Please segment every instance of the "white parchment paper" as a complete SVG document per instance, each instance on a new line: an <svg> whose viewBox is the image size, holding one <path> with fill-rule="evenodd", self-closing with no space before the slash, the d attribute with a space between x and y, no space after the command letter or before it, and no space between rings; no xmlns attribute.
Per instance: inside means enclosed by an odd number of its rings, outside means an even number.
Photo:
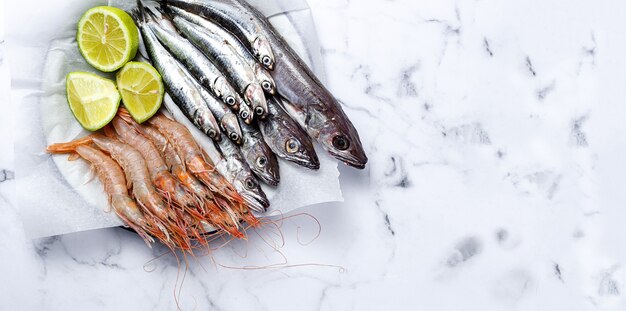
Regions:
<svg viewBox="0 0 626 311"><path fill-rule="evenodd" d="M80 55L74 38L77 22L84 11L96 5L106 5L107 1L87 1L81 0L65 1L53 0L48 2L34 1L15 1L7 4L8 25L28 25L8 30L8 55L12 78L12 98L17 118L15 133L17 200L26 232L29 237L35 238L122 225L121 221L113 214L104 212L107 202L102 186L97 178L92 178L88 164L81 160L68 162L66 155L50 156L43 151L51 143L68 141L88 134L74 119L67 105L65 94L65 75L72 71L98 72L87 64ZM311 171L280 160L281 185L276 189L265 188L272 205L270 211L280 210L284 214L300 207L326 202L342 200L338 177L337 162L319 148L318 152L321 164L320 171ZM248 0L266 15L322 80L325 78L315 28L305 0ZM127 9L134 5L134 1L112 0L111 5ZM31 22L22 23L26 18Z"/></svg>

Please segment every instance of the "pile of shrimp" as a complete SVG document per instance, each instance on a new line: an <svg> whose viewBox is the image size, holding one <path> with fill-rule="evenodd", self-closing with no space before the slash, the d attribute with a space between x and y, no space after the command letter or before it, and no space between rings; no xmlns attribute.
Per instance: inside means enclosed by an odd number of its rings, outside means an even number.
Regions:
<svg viewBox="0 0 626 311"><path fill-rule="evenodd" d="M243 199L226 179L217 172L213 164L208 160L186 127L159 113L143 124L136 123L125 108L120 108L112 122L100 132L69 142L49 145L47 151L52 154L70 154L70 160L81 158L89 162L104 186L112 211L129 227L138 233L150 247L157 240L173 250L191 252L201 246L208 246L209 240L204 233L210 228L215 228L238 239L246 239L244 223L256 228L262 224L251 212Z"/></svg>

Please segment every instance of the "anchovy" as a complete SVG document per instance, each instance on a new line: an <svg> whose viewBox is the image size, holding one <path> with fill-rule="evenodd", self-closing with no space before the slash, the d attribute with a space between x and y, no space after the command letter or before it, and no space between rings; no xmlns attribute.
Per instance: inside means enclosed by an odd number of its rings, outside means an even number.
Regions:
<svg viewBox="0 0 626 311"><path fill-rule="evenodd" d="M219 171L224 176L232 183L235 188L242 196L251 209L257 212L265 212L270 203L250 168L246 162L237 146L227 139L221 139L218 145L221 152L225 160L226 165L221 169L225 172ZM216 158L216 155L211 156Z"/></svg>
<svg viewBox="0 0 626 311"><path fill-rule="evenodd" d="M236 94L236 99L239 104L239 117L247 124L252 124L254 114L251 109L244 101L239 94Z"/></svg>
<svg viewBox="0 0 626 311"><path fill-rule="evenodd" d="M149 10L148 12L155 23L151 23L147 26L154 32L157 37L172 54L186 66L190 80L199 91L211 112L221 125L221 129L226 132L226 136L239 145L242 141L242 132L237 118L224 103L229 104L234 108L239 109L239 104L231 104L241 102L240 97L217 68L199 51L188 41L178 34L176 28L168 19L163 17L159 18ZM248 110L244 109L240 111L240 115L245 122L248 122L248 117L252 117ZM225 101L220 101L214 97L222 94ZM214 90L213 93L208 92L205 87L210 90ZM197 79L193 77L195 71Z"/></svg>
<svg viewBox="0 0 626 311"><path fill-rule="evenodd" d="M158 0L156 1L163 2L182 8L191 12L214 20L226 26L227 30L231 31L236 37L240 38L242 42L258 61L269 70L273 70L276 62L276 58L268 39L258 30L264 26L262 22L255 19L254 14L233 6L228 1L214 0L209 1L195 0Z"/></svg>
<svg viewBox="0 0 626 311"><path fill-rule="evenodd" d="M315 170L319 169L320 163L312 142L310 138L292 118L285 112L281 106L283 100L276 96L268 98L268 115L266 119L259 121L259 126L265 140L273 152L281 158L295 163L302 166Z"/></svg>
<svg viewBox="0 0 626 311"><path fill-rule="evenodd" d="M192 79L193 84L199 90L202 97L210 110L221 125L221 129L225 132L226 136L234 142L239 145L242 143L242 132L237 115L233 114L229 108L216 98L209 92L202 87L196 80Z"/></svg>
<svg viewBox="0 0 626 311"><path fill-rule="evenodd" d="M257 177L267 184L273 186L278 186L280 181L279 166L276 156L264 140L260 130L253 126L244 124L241 126L243 134L243 143L240 148L245 160Z"/></svg>
<svg viewBox="0 0 626 311"><path fill-rule="evenodd" d="M333 156L349 165L360 169L364 168L368 160L361 143L358 133L342 109L340 104L320 81L315 76L305 63L276 31L266 18L257 10L243 0L213 0L209 1L195 0L160 0L200 15L221 25L232 33L244 43L250 42L250 38L261 38L267 42L276 56L274 69L271 73L278 91L286 100L285 110L315 139Z"/></svg>
<svg viewBox="0 0 626 311"><path fill-rule="evenodd" d="M194 86L193 81L182 67L174 58L159 42L156 36L145 23L151 23L143 19L143 13L138 10L133 10L133 14L143 36L144 41L152 62L162 76L169 93L174 101L194 124L197 127L210 137L215 140L221 139L220 130L216 120L204 101L198 89Z"/></svg>
<svg viewBox="0 0 626 311"><path fill-rule="evenodd" d="M173 21L177 28L199 49L215 63L225 74L237 88L242 95L244 99L252 108L257 117L264 118L267 112L267 106L265 96L262 88L256 80L253 69L247 64L231 45L227 43L215 34L203 31L196 25L178 16L174 16Z"/></svg>
<svg viewBox="0 0 626 311"><path fill-rule="evenodd" d="M213 33L221 38L232 46L237 52L253 69L256 77L265 92L271 95L276 94L275 82L274 81L267 69L262 66L241 41L232 34L218 25L198 15L189 12L174 6L167 6L167 10L178 16L182 17L188 21L197 25L207 32Z"/></svg>

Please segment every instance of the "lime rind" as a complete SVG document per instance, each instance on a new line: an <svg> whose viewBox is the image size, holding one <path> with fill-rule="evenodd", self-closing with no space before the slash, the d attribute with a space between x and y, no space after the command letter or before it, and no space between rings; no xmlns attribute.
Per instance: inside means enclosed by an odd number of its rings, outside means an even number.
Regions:
<svg viewBox="0 0 626 311"><path fill-rule="evenodd" d="M106 126L115 117L121 101L121 97L113 81L101 77L95 74L87 72L71 72L66 77L66 94L69 106L72 113L75 118L83 128L89 131L96 131ZM103 95L95 99L109 99L109 106L108 113L103 116L99 115L100 118L95 122L89 119L90 116L85 115L85 111L91 110L82 102L73 102L72 98L74 98L73 94L70 94L73 90L71 83L78 80L88 81L103 86L99 89L105 91L100 94L95 93L94 95Z"/></svg>
<svg viewBox="0 0 626 311"><path fill-rule="evenodd" d="M97 69L104 72L112 72L120 68L131 59L135 58L139 44L139 32L132 18L124 11L115 7L103 6L98 6L90 9L84 13L79 22L76 38L79 48L80 53L88 63ZM84 33L85 24L89 21L91 16L98 13L115 19L120 26L121 31L123 32L126 43L124 50L124 55L118 61L108 65L103 65L92 59L84 50L81 37Z"/></svg>
<svg viewBox="0 0 626 311"><path fill-rule="evenodd" d="M161 106L165 91L161 76L157 70L149 64L141 62L129 62L116 74L116 79L119 91L121 95L124 105L136 122L141 123L146 121L156 114ZM133 78L126 78L129 71L136 70L144 71L151 79L147 81L146 85L156 81L157 88L148 90L148 92L157 92L156 94L140 93L132 83L137 81L127 81ZM139 99L142 96L154 97L154 101L146 102Z"/></svg>

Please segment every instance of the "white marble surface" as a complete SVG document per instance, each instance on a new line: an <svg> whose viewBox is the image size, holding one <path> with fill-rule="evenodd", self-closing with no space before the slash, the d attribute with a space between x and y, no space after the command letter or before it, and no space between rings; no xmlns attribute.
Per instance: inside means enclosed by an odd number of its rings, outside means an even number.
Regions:
<svg viewBox="0 0 626 311"><path fill-rule="evenodd" d="M318 239L307 245L316 232L315 222L305 217L286 220L282 229L287 241L278 254L258 238L225 247L208 257L191 259L181 292L175 292L177 277L184 275L170 255L151 262L163 249L148 250L138 237L117 228L31 241L25 239L12 199L13 179L11 119L6 60L2 61L2 93L0 172L0 276L0 310L175 310L177 300L184 310L546 310L624 310L626 306L626 190L626 121L626 61L626 35L626 3L615 1L519 1L309 0L319 30L330 86L359 130L371 162L363 172L342 168L341 180L347 202L313 207L306 210L320 221L322 231ZM309 264L278 269L241 270L222 267L261 266L285 262L289 265Z"/></svg>

